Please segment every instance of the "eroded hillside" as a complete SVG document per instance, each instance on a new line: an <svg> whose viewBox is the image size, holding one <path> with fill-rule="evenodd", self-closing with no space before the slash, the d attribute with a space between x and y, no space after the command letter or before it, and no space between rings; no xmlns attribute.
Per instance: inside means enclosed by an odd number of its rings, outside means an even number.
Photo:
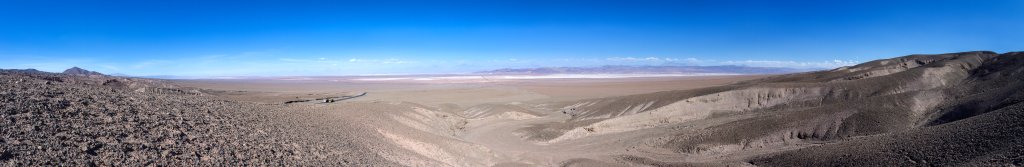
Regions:
<svg viewBox="0 0 1024 167"><path fill-rule="evenodd" d="M563 134L548 141L558 142L620 134L626 132L657 131L673 134L645 144L655 148L664 148L678 154L740 156L737 161L755 156L762 157L753 163L763 165L800 164L804 161L815 161L825 165L927 163L934 165L953 165L961 163L1020 163L1020 148L976 149L957 154L956 149L924 149L929 147L970 148L975 144L1011 146L1019 145L1020 141L1012 138L1022 133L1017 115L1024 91L1020 79L1024 77L1024 54L1017 52L998 54L991 52L966 52L940 55L915 55L869 62L855 66L816 72L782 75L725 86L694 90L668 92L581 101L562 109L574 117L563 124L587 123L569 129L563 128ZM853 148L848 143L869 144L865 141L884 141L907 144L858 148L859 155L844 153ZM937 140L943 136L921 131L939 131L947 135L967 135L945 140ZM673 161L690 162L702 162L683 157L662 159L668 165ZM760 150L776 150L784 154L765 153L745 155ZM900 151L909 151L878 155L868 153L874 151ZM979 128L982 123L993 129L970 131L965 130ZM895 155L911 157L909 161L898 158L882 157ZM977 119L993 119L997 117L1001 119L980 123ZM985 116L994 111L1000 116ZM840 158L852 156L860 158ZM801 156L807 159L794 159Z"/></svg>

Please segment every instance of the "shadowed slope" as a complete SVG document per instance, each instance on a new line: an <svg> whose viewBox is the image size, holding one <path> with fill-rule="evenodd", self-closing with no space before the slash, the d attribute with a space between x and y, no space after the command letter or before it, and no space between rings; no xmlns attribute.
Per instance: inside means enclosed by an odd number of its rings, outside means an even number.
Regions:
<svg viewBox="0 0 1024 167"><path fill-rule="evenodd" d="M829 166L841 164L850 165L877 165L888 164L954 166L969 164L1011 164L1019 166L1024 162L1024 139L1024 101L1024 84L1021 80L1024 76L1024 54L1016 52L1003 54L988 61L970 72L970 77L948 91L955 97L949 99L946 106L938 108L929 121L927 126L902 132L859 138L853 140L788 152L777 155L763 157L753 160L753 164L787 166L796 163L815 166Z"/></svg>

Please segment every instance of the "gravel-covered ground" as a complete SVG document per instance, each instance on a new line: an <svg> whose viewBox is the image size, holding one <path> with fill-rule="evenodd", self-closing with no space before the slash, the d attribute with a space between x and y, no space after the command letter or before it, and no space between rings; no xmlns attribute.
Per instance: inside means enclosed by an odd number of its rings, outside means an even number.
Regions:
<svg viewBox="0 0 1024 167"><path fill-rule="evenodd" d="M375 154L341 136L325 138L317 135L317 129L303 129L300 121L286 122L288 115L277 106L217 100L201 94L160 85L159 81L98 76L72 75L5 70L0 72L0 164L7 166L51 166L55 165L90 166L136 166L141 165L180 166L217 164L222 165L288 165L345 166L390 165Z"/></svg>

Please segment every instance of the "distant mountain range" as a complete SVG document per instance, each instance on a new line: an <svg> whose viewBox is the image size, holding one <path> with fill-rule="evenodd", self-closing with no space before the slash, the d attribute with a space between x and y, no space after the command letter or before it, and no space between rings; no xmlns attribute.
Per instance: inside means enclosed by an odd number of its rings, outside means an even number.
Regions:
<svg viewBox="0 0 1024 167"><path fill-rule="evenodd" d="M101 76L105 76L104 74L97 72L87 70L77 67L73 67L68 69L58 74L75 75L79 75L90 76L94 75ZM34 69L30 68L28 69L0 69L6 72L17 73L39 74L52 74L51 72L41 71Z"/></svg>
<svg viewBox="0 0 1024 167"><path fill-rule="evenodd" d="M485 71L474 72L475 74L518 75L536 75L559 74L780 74L812 71L816 69L801 69L770 67L725 66L601 66L599 67L553 67L531 68L508 68ZM158 75L136 76L117 73L108 75L93 71L86 70L78 67L71 67L60 74L87 76L104 76L133 77L159 79L196 79L205 77L198 77L167 75ZM48 73L32 69L8 69L6 71L26 73ZM213 77L216 78L226 78L224 77Z"/></svg>
<svg viewBox="0 0 1024 167"><path fill-rule="evenodd" d="M787 68L769 67L758 67L736 66L729 65L727 66L611 66L589 67L555 67L533 68L509 68L476 72L479 74L532 74L536 75L553 74L683 74L706 73L750 74L775 74L790 73L811 71L813 70Z"/></svg>

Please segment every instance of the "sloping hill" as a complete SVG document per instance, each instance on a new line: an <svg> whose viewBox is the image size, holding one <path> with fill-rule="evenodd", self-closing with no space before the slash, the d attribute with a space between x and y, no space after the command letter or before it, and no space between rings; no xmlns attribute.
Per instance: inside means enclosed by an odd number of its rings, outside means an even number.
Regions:
<svg viewBox="0 0 1024 167"><path fill-rule="evenodd" d="M890 135L919 144L912 148L924 148L934 143L915 141L919 135L891 135L895 133L910 133L932 129L967 129L971 127L1002 128L1001 133L1011 136L1024 132L1015 128L1019 124L995 121L988 123L956 123L962 120L985 115L998 110L1009 117L1020 108L1006 108L1020 103L1024 88L1021 80L1024 76L1024 54L1017 52L1000 54L984 51L933 55L914 55L874 61L854 66L825 71L781 75L724 86L693 90L664 92L580 101L567 105L561 110L572 117L566 124L576 128L549 129L535 128L531 130L550 134L552 130L563 133L547 142L554 143L604 135L663 128L675 134L651 144L686 154L704 154L733 153L752 149L789 148L793 146L841 143L864 136ZM966 140L1013 145L1020 141L988 136L983 133L970 133L947 130L946 134L979 135L960 138ZM762 164L793 165L801 161L772 161L770 157L755 161ZM804 155L817 155L815 151L803 151L783 156L795 160ZM821 147L815 150L827 150L843 146ZM1023 150L1008 148L1003 153ZM999 150L990 150L1003 157ZM961 156L955 152L947 156ZM867 160L886 160L880 159L863 158ZM814 156L803 156L808 159Z"/></svg>
<svg viewBox="0 0 1024 167"><path fill-rule="evenodd" d="M960 166L970 164L1004 165L1009 164L1019 166L1024 164L1024 111L1024 85L1021 78L1024 78L1024 53L1016 52L1003 54L989 59L969 72L969 76L954 86L948 88L946 93L953 96L948 98L928 116L923 118L924 124L906 131L872 136L784 153L757 159L751 163L763 165L793 165L795 161L801 164L817 166L850 165L896 165Z"/></svg>

